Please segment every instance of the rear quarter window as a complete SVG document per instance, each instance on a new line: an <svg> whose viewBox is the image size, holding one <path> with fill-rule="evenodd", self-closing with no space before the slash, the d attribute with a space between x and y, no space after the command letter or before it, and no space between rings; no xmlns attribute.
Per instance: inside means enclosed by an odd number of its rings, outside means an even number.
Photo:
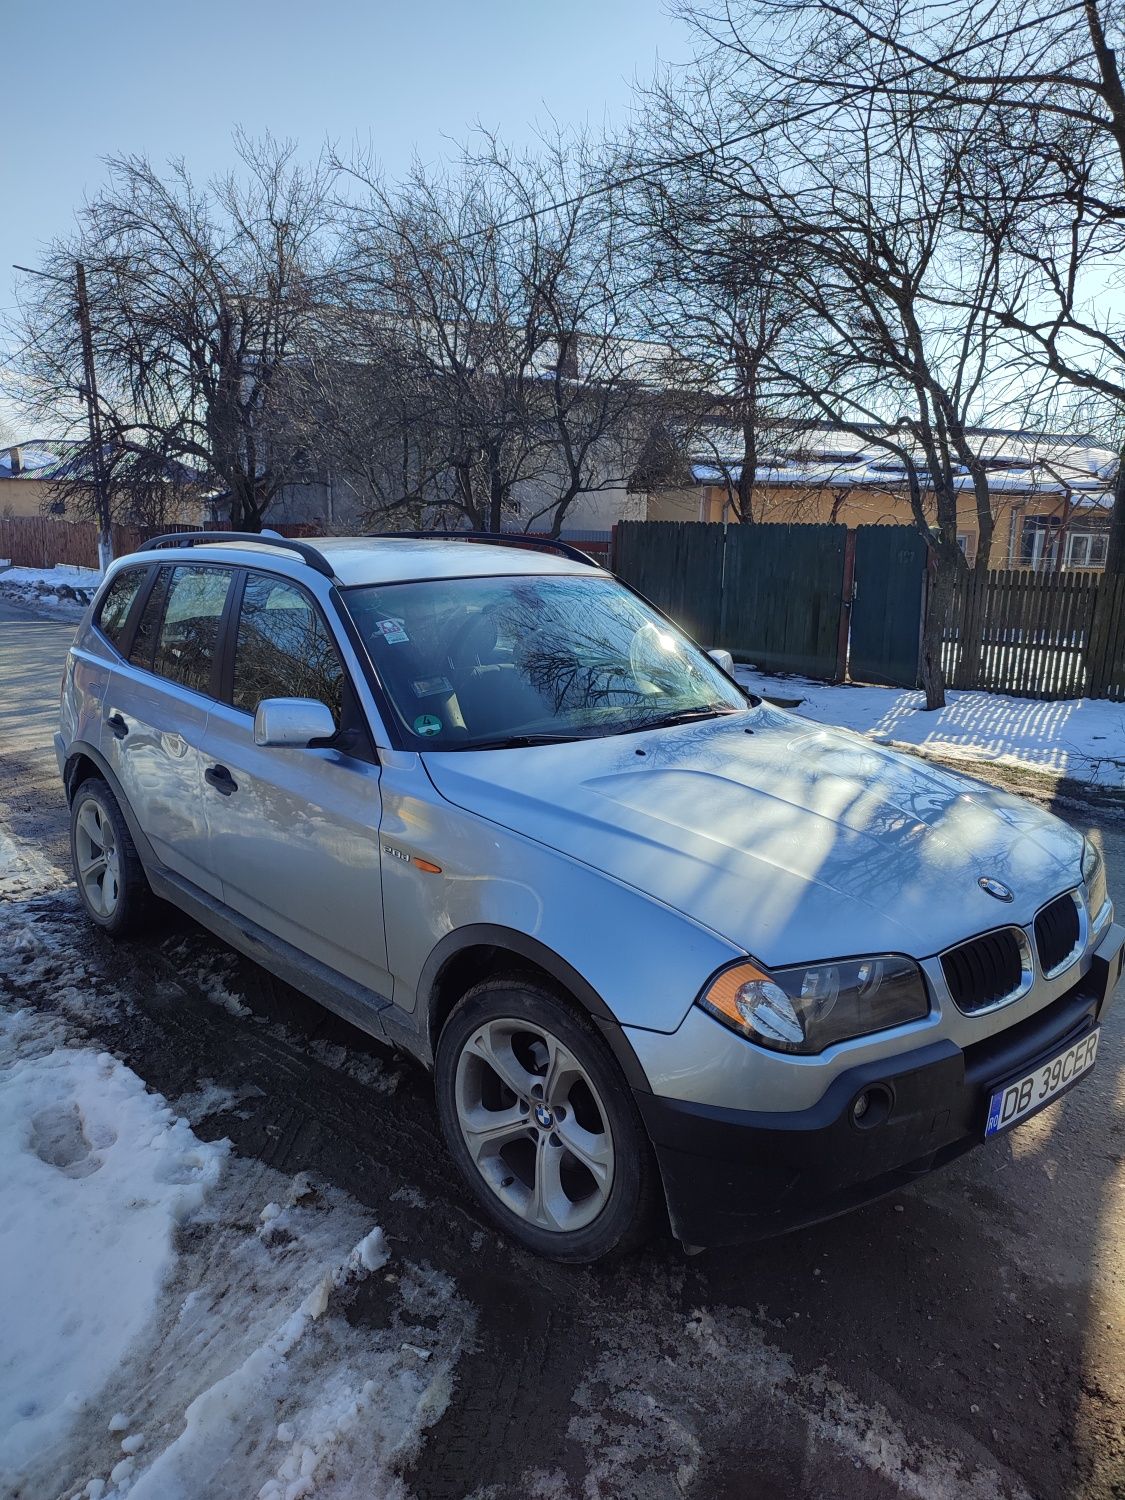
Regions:
<svg viewBox="0 0 1125 1500"><path fill-rule="evenodd" d="M123 637L130 611L147 574L147 568L143 567L125 568L115 575L101 602L96 622L104 635L115 645L119 645Z"/></svg>

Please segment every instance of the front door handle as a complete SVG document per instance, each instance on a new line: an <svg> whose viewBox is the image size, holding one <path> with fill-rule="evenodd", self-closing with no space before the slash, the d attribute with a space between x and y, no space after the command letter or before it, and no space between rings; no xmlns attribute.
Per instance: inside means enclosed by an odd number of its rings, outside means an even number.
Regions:
<svg viewBox="0 0 1125 1500"><path fill-rule="evenodd" d="M224 796L228 796L237 790L237 785L228 769L221 765L215 765L207 768L204 773L206 781Z"/></svg>
<svg viewBox="0 0 1125 1500"><path fill-rule="evenodd" d="M108 716L105 722L115 737L120 740L125 738L129 731L128 724L120 713L114 712Z"/></svg>

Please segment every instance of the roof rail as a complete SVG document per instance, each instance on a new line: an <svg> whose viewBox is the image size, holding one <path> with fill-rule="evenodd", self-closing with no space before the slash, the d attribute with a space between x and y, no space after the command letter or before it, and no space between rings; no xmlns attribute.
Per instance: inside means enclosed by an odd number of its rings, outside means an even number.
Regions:
<svg viewBox="0 0 1125 1500"><path fill-rule="evenodd" d="M560 540L540 537L529 534L512 532L500 533L454 530L413 531L374 533L368 535L378 539L412 539L419 540L436 539L483 543L556 553L587 566L601 568L601 564L580 549Z"/></svg>
<svg viewBox="0 0 1125 1500"><path fill-rule="evenodd" d="M296 553L311 567L326 578L335 579L335 573L327 559L314 547L305 542L270 534L236 532L232 531L191 532L164 534L145 542L140 550L152 550L168 547L188 547L218 543L253 544L285 549Z"/></svg>

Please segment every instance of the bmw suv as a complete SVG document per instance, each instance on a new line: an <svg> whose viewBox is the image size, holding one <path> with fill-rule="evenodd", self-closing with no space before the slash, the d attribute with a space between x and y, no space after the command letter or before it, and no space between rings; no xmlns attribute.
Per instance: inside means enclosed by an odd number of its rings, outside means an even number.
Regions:
<svg viewBox="0 0 1125 1500"><path fill-rule="evenodd" d="M740 1242L831 1216L915 1179L1047 1107L1096 1066L1099 1025L1121 970L1125 931L1115 923L1099 850L1057 819L1016 798L844 732L819 727L745 693L725 653L706 653L635 592L567 545L466 536L336 538L310 543L223 533L161 538L113 565L80 627L65 668L57 753L70 807L75 878L90 920L113 937L136 931L170 902L286 981L432 1070L441 1126L453 1160L486 1215L537 1253L582 1262L638 1244L665 1213L675 1236L693 1246Z"/></svg>

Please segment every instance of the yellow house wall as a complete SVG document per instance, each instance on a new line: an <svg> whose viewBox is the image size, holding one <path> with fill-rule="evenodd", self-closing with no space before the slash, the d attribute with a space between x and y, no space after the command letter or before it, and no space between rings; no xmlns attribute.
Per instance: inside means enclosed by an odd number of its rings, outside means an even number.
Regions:
<svg viewBox="0 0 1125 1500"><path fill-rule="evenodd" d="M53 497L51 493L51 485L45 482L17 477L0 481L0 516L38 516L44 514Z"/></svg>
<svg viewBox="0 0 1125 1500"><path fill-rule="evenodd" d="M9 517L45 516L58 518L50 508L59 498L58 489L51 482L32 478L14 477L0 481L0 516ZM165 519L168 524L203 525L207 519L204 501L187 498L176 507L170 507ZM67 512L60 518L68 520L80 519L75 513Z"/></svg>

